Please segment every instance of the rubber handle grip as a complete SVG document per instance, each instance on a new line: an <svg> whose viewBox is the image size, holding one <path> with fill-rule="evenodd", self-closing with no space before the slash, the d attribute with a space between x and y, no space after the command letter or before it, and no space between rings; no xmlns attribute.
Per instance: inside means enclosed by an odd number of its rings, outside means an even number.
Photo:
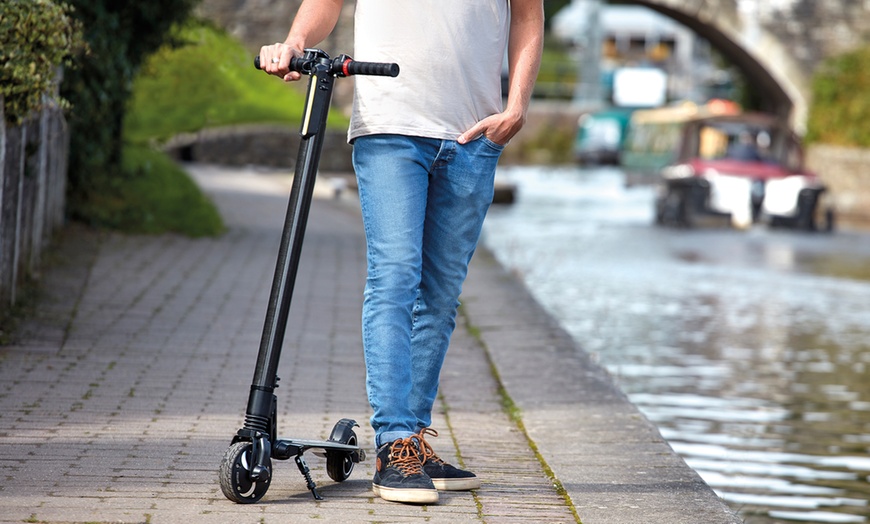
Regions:
<svg viewBox="0 0 870 524"><path fill-rule="evenodd" d="M396 77L399 73L399 65L395 63L361 62L362 61L351 61L347 66L347 71L349 75L363 75Z"/></svg>

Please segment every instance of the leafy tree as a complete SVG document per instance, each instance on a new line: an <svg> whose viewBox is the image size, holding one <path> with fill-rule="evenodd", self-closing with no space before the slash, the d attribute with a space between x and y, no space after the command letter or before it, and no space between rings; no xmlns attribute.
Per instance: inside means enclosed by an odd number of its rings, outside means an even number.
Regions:
<svg viewBox="0 0 870 524"><path fill-rule="evenodd" d="M146 56L165 42L170 29L174 24L187 18L198 0L156 0L138 1L96 0L69 0L75 9L74 14L81 22L90 52L80 60L76 67L65 75L61 92L74 105L70 120L71 137L69 167L69 209L74 218L90 221L89 205L99 193L105 198L107 192L118 191L121 184L121 157L123 142L123 122L127 101L131 94L133 78Z"/></svg>

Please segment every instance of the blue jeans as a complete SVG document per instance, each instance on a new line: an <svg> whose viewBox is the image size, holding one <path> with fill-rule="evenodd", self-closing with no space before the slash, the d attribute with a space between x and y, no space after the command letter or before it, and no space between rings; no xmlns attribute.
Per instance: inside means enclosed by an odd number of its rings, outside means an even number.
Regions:
<svg viewBox="0 0 870 524"><path fill-rule="evenodd" d="M412 435L431 424L431 412L438 390L440 372L454 327L461 289L467 273L468 264L477 245L485 215L492 201L495 168L503 147L482 137L462 146L456 141L394 135L369 135L354 139L353 156L367 245L367 275L362 312L362 334L365 358L367 395L374 412L371 418L376 446Z"/></svg>

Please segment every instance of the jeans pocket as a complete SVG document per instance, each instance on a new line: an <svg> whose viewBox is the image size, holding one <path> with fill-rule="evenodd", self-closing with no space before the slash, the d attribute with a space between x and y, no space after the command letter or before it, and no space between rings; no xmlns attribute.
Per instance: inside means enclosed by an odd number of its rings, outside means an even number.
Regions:
<svg viewBox="0 0 870 524"><path fill-rule="evenodd" d="M493 141L489 139L484 135L480 135L479 139L483 145L484 144L501 153L505 147L505 145L498 144Z"/></svg>

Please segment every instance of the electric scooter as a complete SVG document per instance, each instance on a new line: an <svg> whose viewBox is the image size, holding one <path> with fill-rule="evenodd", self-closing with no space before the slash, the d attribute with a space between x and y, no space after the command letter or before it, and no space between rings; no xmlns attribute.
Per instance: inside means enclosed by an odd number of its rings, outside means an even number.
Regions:
<svg viewBox="0 0 870 524"><path fill-rule="evenodd" d="M220 486L225 496L235 503L254 503L260 500L268 490L272 477L272 460L294 459L314 498L322 501L303 455L306 450L319 449L325 453L327 475L337 483L348 479L355 465L365 459L365 451L359 447L353 428L359 426L354 420L345 418L336 423L328 440L280 439L277 435L277 396L273 393L278 384L277 371L304 237L335 78L356 75L398 76L398 64L363 62L355 61L345 54L332 59L320 49L306 49L303 56L291 58L290 70L310 76L300 133L301 139L266 317L253 379L248 400L244 425L233 438L220 465ZM255 67L261 68L258 57L254 61Z"/></svg>

